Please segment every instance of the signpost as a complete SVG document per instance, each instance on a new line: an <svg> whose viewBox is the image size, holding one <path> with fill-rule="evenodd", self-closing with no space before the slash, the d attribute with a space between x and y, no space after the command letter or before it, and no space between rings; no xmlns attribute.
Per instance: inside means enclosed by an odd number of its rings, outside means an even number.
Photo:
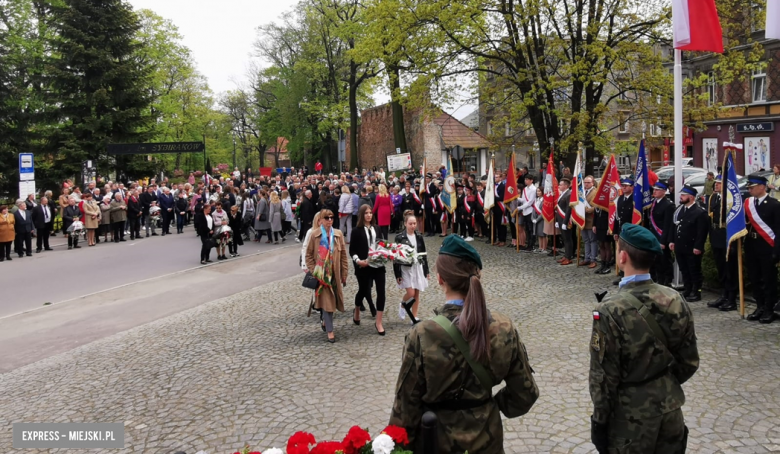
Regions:
<svg viewBox="0 0 780 454"><path fill-rule="evenodd" d="M111 144L107 145L107 151L109 155L145 154L174 153L205 152L205 142L169 142L167 143L147 143L125 144Z"/></svg>
<svg viewBox="0 0 780 454"><path fill-rule="evenodd" d="M34 165L34 157L32 153L19 153L19 198L24 199L31 193L35 194L36 192Z"/></svg>

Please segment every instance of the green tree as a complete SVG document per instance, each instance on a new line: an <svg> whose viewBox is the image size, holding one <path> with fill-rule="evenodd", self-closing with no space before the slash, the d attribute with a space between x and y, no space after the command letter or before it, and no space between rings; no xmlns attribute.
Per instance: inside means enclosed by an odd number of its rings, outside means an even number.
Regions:
<svg viewBox="0 0 780 454"><path fill-rule="evenodd" d="M150 124L154 119L149 110L151 99L149 88L150 69L140 58L140 43L135 39L141 23L129 5L119 0L64 0L62 5L51 5L51 25L58 33L53 46L56 57L51 66L51 83L57 94L58 113L61 124L54 136L52 146L57 152L54 161L56 172L63 178L78 174L83 160L92 159L97 163L99 173L106 174L113 167L119 176L133 176L136 165L145 171L144 156L125 156L109 157L105 151L108 143L141 142L150 137Z"/></svg>

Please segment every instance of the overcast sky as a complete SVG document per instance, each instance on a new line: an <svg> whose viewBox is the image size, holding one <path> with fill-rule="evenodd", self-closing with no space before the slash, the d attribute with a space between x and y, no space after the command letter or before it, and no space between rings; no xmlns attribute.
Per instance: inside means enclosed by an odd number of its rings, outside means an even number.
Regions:
<svg viewBox="0 0 780 454"><path fill-rule="evenodd" d="M228 90L236 88L236 83L245 80L252 52L252 45L256 38L256 28L260 25L274 21L294 6L298 0L265 0L257 1L235 0L210 0L195 2L188 0L127 0L136 9L149 9L161 16L172 21L178 28L183 37L183 43L191 50L199 71L207 77L211 89L217 95ZM474 106L444 108L460 120L473 110ZM389 96L385 93L380 93L374 98L379 103L387 102Z"/></svg>

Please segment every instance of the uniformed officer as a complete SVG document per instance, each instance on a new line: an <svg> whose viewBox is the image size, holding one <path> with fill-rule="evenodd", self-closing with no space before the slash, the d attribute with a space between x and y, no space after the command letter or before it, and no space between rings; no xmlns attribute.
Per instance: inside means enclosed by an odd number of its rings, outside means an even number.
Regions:
<svg viewBox="0 0 780 454"><path fill-rule="evenodd" d="M590 346L591 354L589 385L594 408L591 420L591 438L599 453L643 454L652 453L683 453L687 443L687 433L681 409L685 399L681 385L693 376L698 368L699 360L692 314L689 306L675 290L653 283L648 271L662 251L656 237L644 227L630 224L623 226L617 246L617 263L625 274L618 291L597 305L593 313L593 328Z"/></svg>
<svg viewBox="0 0 780 454"><path fill-rule="evenodd" d="M430 173L425 174L425 187L426 191L423 194L425 217L425 236L435 236L436 232L440 229L439 219L435 213L435 197L438 196L438 189L432 180L433 175Z"/></svg>
<svg viewBox="0 0 780 454"><path fill-rule="evenodd" d="M708 212L711 222L709 236L711 248L718 272L718 280L723 286L721 296L717 299L708 303L707 307L716 308L722 311L731 311L737 309L736 299L737 295L738 267L737 247L734 245L728 249L728 261L727 256L726 214L729 208L724 212L722 205L722 176L718 175L714 181L714 192L710 195L708 203Z"/></svg>
<svg viewBox="0 0 780 454"><path fill-rule="evenodd" d="M680 271L684 281L684 290L683 295L688 302L700 301L703 281L702 267L701 267L704 248L709 228L709 221L706 211L694 202L698 191L689 185L684 185L680 192L680 205L673 215L674 230L669 241L669 247L675 254Z"/></svg>
<svg viewBox="0 0 780 454"><path fill-rule="evenodd" d="M753 295L758 308L746 318L751 321L758 320L762 323L770 323L775 319L774 306L777 300L777 264L780 260L780 241L776 240L780 232L780 202L773 198L768 196L766 188L768 182L765 177L753 174L748 177L748 189L751 196L745 203L745 211L748 224L748 234L745 240L745 252L749 277L753 290Z"/></svg>
<svg viewBox="0 0 780 454"><path fill-rule="evenodd" d="M406 429L414 452L422 452L418 432L424 411L435 411L438 421L438 453L503 453L503 428L500 413L511 419L526 414L539 396L524 346L510 318L487 308L480 277L482 263L477 251L457 235L450 235L443 242L437 260L438 280L447 301L436 311L440 316L415 324L406 337L390 423ZM492 386L505 381L506 386L492 397ZM465 340L466 347L461 350L454 339Z"/></svg>
<svg viewBox="0 0 780 454"><path fill-rule="evenodd" d="M653 195L654 199L645 220L645 226L656 238L661 246L662 254L659 254L651 270L651 274L655 282L661 285L671 286L673 278L673 262L671 252L668 245L673 232L673 225L674 205L666 196L668 187L664 182L658 181L653 187Z"/></svg>
<svg viewBox="0 0 780 454"><path fill-rule="evenodd" d="M630 178L621 179L621 187L622 195L618 196L616 202L616 211L613 232L614 241L617 242L623 226L631 224L633 219L634 201L633 197L634 181ZM618 285L623 275L623 271L619 271L619 275L617 279L613 281L613 285Z"/></svg>

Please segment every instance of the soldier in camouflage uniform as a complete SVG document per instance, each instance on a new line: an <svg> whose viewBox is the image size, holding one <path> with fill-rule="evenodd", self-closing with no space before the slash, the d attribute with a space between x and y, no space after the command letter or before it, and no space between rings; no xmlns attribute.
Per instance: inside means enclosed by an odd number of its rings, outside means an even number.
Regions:
<svg viewBox="0 0 780 454"><path fill-rule="evenodd" d="M699 360L692 314L687 302L675 290L653 283L648 272L661 250L658 240L643 226L629 224L623 226L617 248L617 260L625 275L617 292L598 304L593 313L593 330L590 344L591 358L589 382L594 408L592 419L592 440L599 453L661 453L665 454L684 453L687 442L687 429L684 424L681 408L686 400L681 386L698 370Z"/></svg>
<svg viewBox="0 0 780 454"><path fill-rule="evenodd" d="M493 396L491 390L483 384L448 332L434 320L427 320L415 325L406 337L402 361L390 423L407 429L413 452L422 452L419 431L422 414L427 411L435 412L438 419L438 454L465 452L487 454L503 453L503 429L500 413L509 418L518 417L527 413L538 397L538 389L534 380L525 348L511 320L504 315L487 310L479 277L482 264L477 251L457 235L450 235L444 241L437 260L438 280L445 293L447 302L435 312L447 318L441 322L455 326L470 348L469 356L481 365L494 385L504 381L507 385Z"/></svg>

